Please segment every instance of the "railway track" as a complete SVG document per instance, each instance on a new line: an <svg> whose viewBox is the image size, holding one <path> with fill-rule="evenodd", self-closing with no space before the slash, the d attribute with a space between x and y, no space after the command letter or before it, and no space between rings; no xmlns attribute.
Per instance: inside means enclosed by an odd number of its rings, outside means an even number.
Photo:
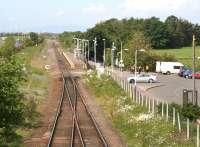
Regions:
<svg viewBox="0 0 200 147"><path fill-rule="evenodd" d="M56 49L55 50L55 51L59 65L60 71L61 69L62 76L61 80L63 81L62 94L60 100L60 101L52 128L51 134L48 143L47 147L64 147L68 146L73 147L108 147L108 145L98 126L96 122L84 101L84 100L80 92L77 84L76 77L73 77L70 72L70 68L69 64L66 64L66 60L62 54Z"/></svg>

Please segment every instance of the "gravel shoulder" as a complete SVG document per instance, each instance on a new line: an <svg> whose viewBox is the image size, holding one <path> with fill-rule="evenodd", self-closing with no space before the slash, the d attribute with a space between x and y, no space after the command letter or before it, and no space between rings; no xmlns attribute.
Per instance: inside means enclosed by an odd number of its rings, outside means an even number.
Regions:
<svg viewBox="0 0 200 147"><path fill-rule="evenodd" d="M54 52L53 48L51 48L49 44L47 49L46 52L47 57L45 65L46 64L50 65L51 68L48 71L48 75L51 80L48 87L48 95L38 107L38 111L40 114L41 115L40 122L36 128L33 128L29 130L31 133L31 137L25 138L24 138L23 142L23 146L28 147L44 147L46 146L50 135L52 122L53 122L55 114L57 110L57 108L59 101L60 96L60 92L62 88L62 81L59 80L60 74L59 68L57 62ZM52 43L50 42L48 42L48 44Z"/></svg>

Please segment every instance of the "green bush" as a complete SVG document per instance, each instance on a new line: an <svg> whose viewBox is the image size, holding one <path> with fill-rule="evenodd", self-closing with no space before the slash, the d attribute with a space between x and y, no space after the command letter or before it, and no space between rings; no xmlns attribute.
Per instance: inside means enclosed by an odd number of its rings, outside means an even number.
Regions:
<svg viewBox="0 0 200 147"><path fill-rule="evenodd" d="M191 104L188 104L182 108L182 115L185 117L190 119L191 120L195 120L199 118L200 116L200 107L196 105L194 105L190 103Z"/></svg>
<svg viewBox="0 0 200 147"><path fill-rule="evenodd" d="M181 116L185 117L183 118L188 118L193 121L194 121L200 117L200 107L196 105L191 104L191 103L186 105L183 107L180 106L180 105L173 103L171 104L169 104L168 108L169 116L172 116L173 114L173 108L175 108L176 112L179 112ZM159 104L158 107L158 111L161 115L162 109L162 104ZM164 104L164 111L166 111L166 104Z"/></svg>

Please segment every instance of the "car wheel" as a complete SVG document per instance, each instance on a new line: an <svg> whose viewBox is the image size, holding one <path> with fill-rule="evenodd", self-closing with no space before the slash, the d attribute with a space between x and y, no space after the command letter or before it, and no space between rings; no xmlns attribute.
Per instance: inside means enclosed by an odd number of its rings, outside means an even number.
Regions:
<svg viewBox="0 0 200 147"><path fill-rule="evenodd" d="M130 83L134 83L135 81L136 80L132 79L131 78Z"/></svg>
<svg viewBox="0 0 200 147"><path fill-rule="evenodd" d="M169 71L167 71L166 74L169 75L172 73Z"/></svg>
<svg viewBox="0 0 200 147"><path fill-rule="evenodd" d="M153 80L151 79L150 78L148 82L150 83L153 83Z"/></svg>

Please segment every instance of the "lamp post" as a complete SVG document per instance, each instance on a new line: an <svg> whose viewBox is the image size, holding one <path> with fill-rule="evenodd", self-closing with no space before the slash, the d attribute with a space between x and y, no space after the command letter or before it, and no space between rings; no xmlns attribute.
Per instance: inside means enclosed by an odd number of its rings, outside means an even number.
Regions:
<svg viewBox="0 0 200 147"><path fill-rule="evenodd" d="M85 40L85 45L84 43L85 47L85 50L84 54L85 60L87 60L87 56L86 58L87 54L87 40Z"/></svg>
<svg viewBox="0 0 200 147"><path fill-rule="evenodd" d="M90 49L89 40L87 40L88 44L88 62L89 60L89 54L90 56L89 52L90 54Z"/></svg>
<svg viewBox="0 0 200 147"><path fill-rule="evenodd" d="M97 41L96 36L94 40L93 39L94 43L94 59L96 65L96 51Z"/></svg>
<svg viewBox="0 0 200 147"><path fill-rule="evenodd" d="M136 78L137 74L137 53L138 51L142 52L146 52L144 51L146 50L142 49L137 50L136 48L135 53L135 73L134 71L135 78L134 82L135 90L135 98L136 96L136 86L137 82Z"/></svg>
<svg viewBox="0 0 200 147"><path fill-rule="evenodd" d="M111 56L111 65L112 71L113 73L113 69L114 65L113 66L114 62L114 52L116 49L115 44L114 46L114 42L112 43Z"/></svg>
<svg viewBox="0 0 200 147"><path fill-rule="evenodd" d="M122 72L123 64L123 50L127 51L128 50L130 49L123 49L122 42L121 43L121 47L120 60L120 65L121 67L120 68Z"/></svg>
<svg viewBox="0 0 200 147"><path fill-rule="evenodd" d="M105 54L106 42L105 43L106 39L102 39L104 43L103 58L103 65L105 68Z"/></svg>

